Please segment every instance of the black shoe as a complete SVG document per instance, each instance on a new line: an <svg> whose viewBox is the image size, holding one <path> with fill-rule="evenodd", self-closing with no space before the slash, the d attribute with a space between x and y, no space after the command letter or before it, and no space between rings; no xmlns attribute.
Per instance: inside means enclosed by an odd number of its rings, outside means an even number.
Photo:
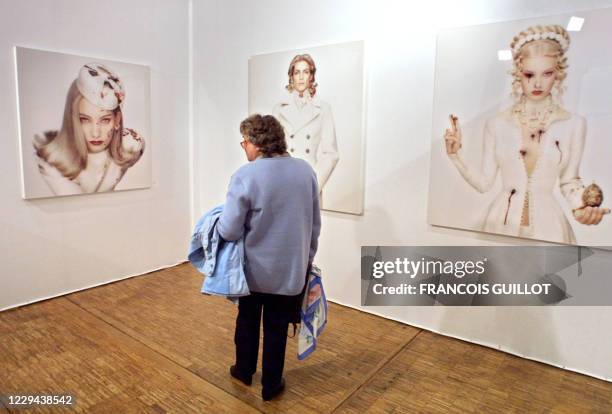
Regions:
<svg viewBox="0 0 612 414"><path fill-rule="evenodd" d="M266 390L267 389L262 389L262 399L265 401L269 401L283 392L285 388L285 379L281 378L279 385L270 391Z"/></svg>
<svg viewBox="0 0 612 414"><path fill-rule="evenodd" d="M252 376L245 376L239 373L237 370L235 365L230 366L230 375L235 378L239 380L246 385L250 386L252 382Z"/></svg>

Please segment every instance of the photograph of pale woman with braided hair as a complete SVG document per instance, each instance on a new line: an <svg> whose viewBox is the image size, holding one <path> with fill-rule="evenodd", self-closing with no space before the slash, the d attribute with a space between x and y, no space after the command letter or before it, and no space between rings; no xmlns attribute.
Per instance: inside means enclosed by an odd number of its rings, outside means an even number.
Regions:
<svg viewBox="0 0 612 414"><path fill-rule="evenodd" d="M506 55L512 66L506 72L511 76L508 80L511 85L510 101L498 111L483 116L466 114L463 107L447 110L445 129L433 131L443 137L432 150L446 155L446 172L454 183L460 177L462 194L483 194L482 204L463 216L473 218L473 211L478 210L479 218L458 226L486 232L567 244L581 244L576 235L576 229L588 227L595 228L591 234L597 236L597 228L607 224L610 211L603 198L610 173L601 169L595 176L583 175L585 146L596 144L587 139L587 119L563 103L563 98L572 63L569 52L574 39L563 26L556 24L537 24L525 27L508 40L509 49L500 49L499 57ZM468 134L462 129L463 123L475 123L474 119L482 118L480 154L467 158L466 153L478 153L479 148L473 137L476 128L472 125ZM430 193L430 224L440 224L431 213L437 203ZM604 241L606 237L599 233L599 241ZM444 163L443 157L438 157L439 163Z"/></svg>

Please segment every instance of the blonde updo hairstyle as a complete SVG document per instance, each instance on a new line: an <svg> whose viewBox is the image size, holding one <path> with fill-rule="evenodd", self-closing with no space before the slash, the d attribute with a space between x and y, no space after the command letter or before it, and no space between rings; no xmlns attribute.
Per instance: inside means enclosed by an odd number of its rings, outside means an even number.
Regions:
<svg viewBox="0 0 612 414"><path fill-rule="evenodd" d="M512 85L513 95L517 98L522 95L521 85L522 63L525 58L539 57L543 56L556 58L557 63L556 66L555 87L559 96L563 93L563 87L562 83L567 75L566 69L568 68L567 59L565 54L570 43L570 39L569 35L565 29L558 25L536 25L528 28L522 31L514 37L510 45L513 55L513 68L511 72L513 79Z"/></svg>

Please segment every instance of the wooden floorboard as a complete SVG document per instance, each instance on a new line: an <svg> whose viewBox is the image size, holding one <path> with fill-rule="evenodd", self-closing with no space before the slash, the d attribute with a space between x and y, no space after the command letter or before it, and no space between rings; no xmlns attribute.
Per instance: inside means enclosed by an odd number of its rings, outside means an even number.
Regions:
<svg viewBox="0 0 612 414"><path fill-rule="evenodd" d="M233 334L237 307L225 299L200 294L202 276L187 264L94 288L0 313L0 394L20 392L74 392L77 397L76 412L99 413L187 413L191 412L340 413L612 413L612 383L607 382L517 357L492 349L445 337L338 305L330 304L329 321L316 352L304 361L296 360L296 339L288 339L285 369L288 390L277 400L264 403L261 399L260 373L256 374L250 388L229 377L228 369L234 360ZM23 411L3 408L0 403L0 414ZM41 408L27 412L58 412Z"/></svg>
<svg viewBox="0 0 612 414"><path fill-rule="evenodd" d="M612 413L612 383L567 371L541 363L524 359L492 349L425 331L420 334L362 388L338 409L338 413L545 413Z"/></svg>
<svg viewBox="0 0 612 414"><path fill-rule="evenodd" d="M321 413L330 411L353 392L416 334L419 329L330 303L328 324L315 353L304 361L297 361L297 340L288 339L285 375L288 387L282 399L266 404L261 399L260 372L253 377L254 385L249 387L239 384L228 375L229 366L235 361L233 337L237 307L224 298L204 296L200 292L203 277L187 264L166 270L70 295L68 299L180 365L263 412Z"/></svg>
<svg viewBox="0 0 612 414"><path fill-rule="evenodd" d="M73 393L77 398L74 412L93 413L108 413L221 412L258 412L253 408L210 383L177 365L138 341L126 335L64 298L58 298L0 313L0 389L3 394L29 393L54 394ZM53 412L57 410L42 406L27 412Z"/></svg>

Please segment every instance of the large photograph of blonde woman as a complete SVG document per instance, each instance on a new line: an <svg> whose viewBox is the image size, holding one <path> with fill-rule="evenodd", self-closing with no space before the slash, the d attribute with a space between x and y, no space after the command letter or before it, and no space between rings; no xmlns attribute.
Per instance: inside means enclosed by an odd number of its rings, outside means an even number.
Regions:
<svg viewBox="0 0 612 414"><path fill-rule="evenodd" d="M601 98L606 89L601 84L612 80L609 57L598 58L609 47L603 38L611 34L612 14L607 10L603 19L593 13L580 14L584 26L577 30L571 15L458 29L439 35L438 49L429 208L429 224L463 228L488 233L567 244L609 245L612 235L609 196L612 192L612 173L601 156L612 153L608 132L612 126L612 105ZM452 77L442 69L462 51L468 58L455 62ZM479 39L479 48L469 48ZM466 82L456 82L465 73Z"/></svg>
<svg viewBox="0 0 612 414"><path fill-rule="evenodd" d="M146 187L150 186L150 142L146 139L149 135L149 69L143 66L16 47L16 54L23 177L23 193L25 198L36 198L98 193Z"/></svg>

